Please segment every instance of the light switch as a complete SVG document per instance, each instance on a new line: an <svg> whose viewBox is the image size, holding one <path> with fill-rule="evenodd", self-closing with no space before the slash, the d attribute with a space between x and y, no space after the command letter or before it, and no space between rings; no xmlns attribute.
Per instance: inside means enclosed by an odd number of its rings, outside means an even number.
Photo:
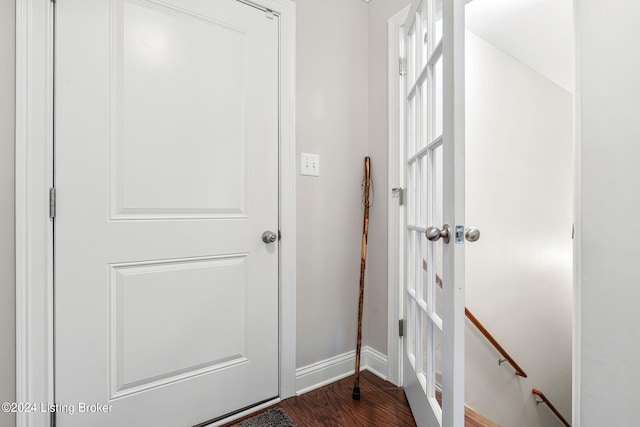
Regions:
<svg viewBox="0 0 640 427"><path fill-rule="evenodd" d="M301 163L300 174L310 176L320 176L319 167L320 169L319 160L319 155L317 154L301 153Z"/></svg>

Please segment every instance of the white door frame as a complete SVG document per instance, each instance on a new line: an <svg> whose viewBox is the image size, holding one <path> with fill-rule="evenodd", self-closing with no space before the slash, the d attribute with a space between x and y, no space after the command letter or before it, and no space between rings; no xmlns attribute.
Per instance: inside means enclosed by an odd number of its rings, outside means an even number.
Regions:
<svg viewBox="0 0 640 427"><path fill-rule="evenodd" d="M574 158L574 219L573 228L574 232L573 249L573 295L572 356L572 418L571 423L573 427L581 427L581 379L582 375L581 364L581 350L582 322L581 307L582 295L581 291L582 277L581 249L582 245L582 234L581 197L582 191L581 132L582 127L581 114L581 72L579 55L582 36L582 28L578 27L579 18L577 1L573 1L574 13L573 18L574 22L574 50L573 54L574 68L573 118Z"/></svg>
<svg viewBox="0 0 640 427"><path fill-rule="evenodd" d="M53 185L53 38L54 0L16 0L16 150L15 154L16 206L16 401L22 403L38 403L38 411L17 413L17 427L50 427L50 414L39 410L40 403L54 404L53 335L53 228L49 215L49 190ZM280 389L280 399L295 395L296 341L296 214L295 79L295 52L296 12L295 3L290 0L237 0L242 2L273 11L280 19L280 86L280 102L279 203L281 240L280 245L279 285Z"/></svg>
<svg viewBox="0 0 640 427"><path fill-rule="evenodd" d="M402 372L403 348L398 328L399 322L403 315L404 254L401 233L404 228L404 218L403 207L399 206L399 199L395 197L389 197L388 202L388 304L387 351L388 381L398 386L402 386ZM402 142L403 117L400 107L401 90L399 77L400 69L399 58L403 55L400 51L400 34L411 7L410 4L388 19L388 160L388 188L401 188L405 185L402 180L401 167L402 163L400 148Z"/></svg>

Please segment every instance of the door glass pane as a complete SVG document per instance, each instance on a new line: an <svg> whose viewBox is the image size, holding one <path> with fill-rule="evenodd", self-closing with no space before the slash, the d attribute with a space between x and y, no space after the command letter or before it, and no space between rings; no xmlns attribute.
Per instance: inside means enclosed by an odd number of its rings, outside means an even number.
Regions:
<svg viewBox="0 0 640 427"><path fill-rule="evenodd" d="M421 185L423 190L421 194L423 198L422 209L422 225L425 229L431 224L429 210L429 197L428 190L432 172L429 165L430 161L429 157L426 155L419 160L424 170ZM429 277L431 273L429 262L429 245L431 244L427 239L425 234L422 232L420 236L423 247L422 256L422 279L421 298L427 304L427 308L430 304Z"/></svg>
<svg viewBox="0 0 640 427"><path fill-rule="evenodd" d="M415 57L416 47L415 24L410 31L408 35L407 42L407 81L408 82L407 89L410 89L413 85L415 81L415 72L416 64Z"/></svg>
<svg viewBox="0 0 640 427"><path fill-rule="evenodd" d="M419 218L417 224L421 227L426 228L429 222L428 201L428 187L430 170L428 157L426 155L421 158L418 161L421 170L420 183L421 190L419 194L420 196L420 211Z"/></svg>
<svg viewBox="0 0 640 427"><path fill-rule="evenodd" d="M413 254L414 261L413 265L414 269L414 282L413 287L414 293L414 297L416 300L420 299L421 291L420 285L422 278L422 253L423 247L422 238L422 234L420 231L414 230L412 234L414 239L414 256Z"/></svg>
<svg viewBox="0 0 640 427"><path fill-rule="evenodd" d="M415 162L408 165L407 176L407 219L408 225L416 225L415 211L416 199L416 184L415 180L416 170Z"/></svg>
<svg viewBox="0 0 640 427"><path fill-rule="evenodd" d="M412 360L415 366L415 347L416 341L415 336L416 330L414 322L416 310L415 309L415 302L409 294L408 299L408 304L407 333L408 342L407 347L407 352L410 360L414 359Z"/></svg>
<svg viewBox="0 0 640 427"><path fill-rule="evenodd" d="M407 110L407 139L406 144L408 157L412 156L416 151L416 141L417 136L416 131L417 126L416 119L416 113L415 111L416 107L415 102L416 99L415 96L408 101Z"/></svg>
<svg viewBox="0 0 640 427"><path fill-rule="evenodd" d="M428 59L428 12L427 14L429 1L425 1L423 4L422 9L420 14L421 18L421 35L420 40L422 60L421 63L423 68L426 64Z"/></svg>
<svg viewBox="0 0 640 427"><path fill-rule="evenodd" d="M422 286L422 294L421 296L427 305L428 310L431 311L430 305L431 297L430 279L431 269L429 268L428 255L428 247L427 249L428 243L427 238L423 236L425 243L425 249L424 257L422 263L422 271L423 275Z"/></svg>
<svg viewBox="0 0 640 427"><path fill-rule="evenodd" d="M420 212L418 224L421 228L425 229L428 225L429 210L428 197L428 186L430 170L428 156L424 155L422 158L418 159L418 164L420 165L421 175L419 183L421 189L419 193L420 197ZM418 290L418 298L428 306L428 269L424 267L428 266L428 241L425 236L424 232L419 232L418 236L420 248L420 289Z"/></svg>
<svg viewBox="0 0 640 427"><path fill-rule="evenodd" d="M431 323L431 329L433 332L433 340L434 350L432 356L433 356L434 376L431 380L433 383L434 388L436 392L442 391L442 333L439 327L433 323ZM441 399L437 400L441 407L442 405Z"/></svg>
<svg viewBox="0 0 640 427"><path fill-rule="evenodd" d="M443 215L443 195L444 191L443 184L443 146L439 145L431 151L432 170L431 177L432 178L431 185L432 197L431 222L441 225L442 221L444 220Z"/></svg>
<svg viewBox="0 0 640 427"><path fill-rule="evenodd" d="M442 272L435 272L435 277L432 288L432 296L433 294L432 302L433 306L430 308L441 320L443 316L442 312L443 294L443 288L444 284L442 278ZM442 265L442 249L435 254L439 255L440 260L436 260L436 265Z"/></svg>
<svg viewBox="0 0 640 427"><path fill-rule="evenodd" d="M415 245L415 238L416 232L413 230L408 230L407 236L408 240L407 257L407 292L415 290L416 277L415 276L416 267L415 269L415 254L414 256L416 250Z"/></svg>
<svg viewBox="0 0 640 427"><path fill-rule="evenodd" d="M420 139L418 145L418 150L423 148L428 145L430 137L429 124L429 116L431 109L429 106L429 99L428 86L427 81L424 81L419 87L421 98L421 104L420 102L421 110L420 114L421 126L421 132Z"/></svg>
<svg viewBox="0 0 640 427"><path fill-rule="evenodd" d="M419 297L425 304L428 308L429 303L428 280L429 280L428 257L428 241L424 233L421 232L417 235L420 242L421 256L420 258L421 288L419 291Z"/></svg>
<svg viewBox="0 0 640 427"><path fill-rule="evenodd" d="M433 75L432 82L432 86L434 94L432 106L432 112L433 128L430 136L434 139L441 135L443 131L443 58L441 55L434 65L432 75Z"/></svg>
<svg viewBox="0 0 640 427"><path fill-rule="evenodd" d="M443 28L443 5L442 0L435 0L435 9L433 31L434 29L434 42L433 46L435 47L442 38Z"/></svg>
<svg viewBox="0 0 640 427"><path fill-rule="evenodd" d="M428 314L422 311L421 316L422 320L421 325L421 342L422 346L420 366L420 373L422 373L427 380L423 386L426 393L428 383L429 361L428 354L429 356L428 346L430 337L429 326L429 321Z"/></svg>
<svg viewBox="0 0 640 427"><path fill-rule="evenodd" d="M443 206L444 199L443 176L443 147L442 145L431 151L432 167L432 171L431 175L432 179L431 186L433 204L431 212L433 224L437 224L438 227L442 227L444 223ZM431 245L432 250L431 257L432 270L431 274L432 294L430 310L435 312L442 319L442 289L444 285L443 280L443 242L440 240Z"/></svg>

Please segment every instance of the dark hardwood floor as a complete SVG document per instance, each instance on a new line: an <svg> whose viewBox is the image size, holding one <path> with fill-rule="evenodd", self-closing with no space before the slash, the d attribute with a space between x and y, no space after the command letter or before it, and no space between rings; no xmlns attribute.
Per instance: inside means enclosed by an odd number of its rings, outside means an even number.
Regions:
<svg viewBox="0 0 640 427"><path fill-rule="evenodd" d="M302 395L285 400L274 406L283 408L298 427L370 427L374 426L395 427L412 427L416 426L403 389L381 379L368 371L362 371L360 379L361 400L357 401L352 399L352 395L354 380L352 376ZM465 427L500 427L498 425L470 409L466 407L465 414ZM242 420L237 420L222 427L228 427ZM243 419L249 418L257 414L253 414Z"/></svg>
<svg viewBox="0 0 640 427"><path fill-rule="evenodd" d="M465 427L501 427L492 421L476 412L468 407L465 407ZM436 399L442 407L442 396L440 392L436 392Z"/></svg>
<svg viewBox="0 0 640 427"><path fill-rule="evenodd" d="M353 377L349 377L316 390L285 400L277 405L285 410L298 427L316 427L397 426L416 427L402 387L401 389L367 371L362 371L360 378L361 401L352 400L353 382ZM240 421L235 421L223 427L228 427Z"/></svg>

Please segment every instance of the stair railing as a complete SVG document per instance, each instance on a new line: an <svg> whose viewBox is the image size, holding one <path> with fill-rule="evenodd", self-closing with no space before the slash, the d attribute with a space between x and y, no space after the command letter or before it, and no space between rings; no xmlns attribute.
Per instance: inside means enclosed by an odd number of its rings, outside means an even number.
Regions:
<svg viewBox="0 0 640 427"><path fill-rule="evenodd" d="M513 358L492 335L476 317L471 313L469 309L465 307L465 312L466 316L471 322L485 337L496 349L502 356L503 358L499 360L499 366L506 361L515 369L515 374L522 377L526 378L528 376L521 367L517 363Z"/></svg>
<svg viewBox="0 0 640 427"><path fill-rule="evenodd" d="M471 322L485 337L496 349L500 353L502 357L497 363L502 366L502 363L507 362L515 369L515 374L525 378L528 376L525 372L509 354L476 317L471 313L469 309L465 307L465 315ZM444 286L441 278L437 273L435 279L437 285L441 288ZM427 271L427 264L426 260L423 260L423 269Z"/></svg>
<svg viewBox="0 0 640 427"><path fill-rule="evenodd" d="M532 393L540 398L536 400L536 404L546 404L549 409L553 412L566 427L571 427L570 423L568 422L549 400L544 394L544 393L536 389L532 389Z"/></svg>
<svg viewBox="0 0 640 427"><path fill-rule="evenodd" d="M465 315L471 322L487 339L502 356L504 358L499 360L499 366L506 361L516 370L515 374L525 378L528 376L525 372L484 326L470 311L469 309L465 307ZM540 399L536 399L536 405L545 404L566 427L571 427L570 423L566 420L558 410L540 390L534 389L531 392ZM443 287L443 282L440 276L437 273L435 280L437 285L441 288ZM423 260L423 267L426 272L427 266L426 260Z"/></svg>

